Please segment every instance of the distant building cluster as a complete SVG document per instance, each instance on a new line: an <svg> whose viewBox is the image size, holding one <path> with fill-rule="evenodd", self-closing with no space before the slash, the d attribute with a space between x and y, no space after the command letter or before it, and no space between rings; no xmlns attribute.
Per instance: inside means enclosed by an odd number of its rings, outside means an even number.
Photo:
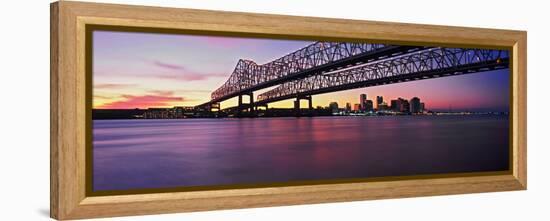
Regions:
<svg viewBox="0 0 550 221"><path fill-rule="evenodd" d="M195 113L194 107L175 107L171 108L148 108L143 114L143 118L148 119L173 119L186 118L193 117Z"/></svg>
<svg viewBox="0 0 550 221"><path fill-rule="evenodd" d="M358 103L353 104L348 102L342 107L336 102L330 102L328 107L317 106L315 109L309 109L303 110L302 116L354 116L397 115L462 115L479 114L508 115L508 112L470 112L466 111L458 112L437 112L427 110L425 105L419 97L414 97L409 100L401 98L394 99L387 103L382 96L376 96L374 102L368 99L367 94L360 94ZM222 109L224 110L213 111L209 109L201 108L176 106L172 108L125 109L92 109L92 119L172 119L195 118L243 117L284 117L297 116L295 108L271 108L263 110L258 110L253 113L248 112L237 114L237 107Z"/></svg>
<svg viewBox="0 0 550 221"><path fill-rule="evenodd" d="M339 107L337 102L330 102L329 107L333 114L355 114L359 113L382 114L421 114L426 112L425 105L418 97L413 97L412 99L408 100L402 98L398 98L390 101L390 105L387 104L382 96L377 96L375 101L377 106L375 108L373 101L368 99L366 94L360 94L359 99L359 103L352 104L348 102L343 109Z"/></svg>
<svg viewBox="0 0 550 221"><path fill-rule="evenodd" d="M408 100L401 98L399 98L395 100L391 100L391 104L390 108L392 111L406 113L411 113L415 114L422 113L425 111L425 107L424 103L422 103L418 97L414 97L410 100Z"/></svg>

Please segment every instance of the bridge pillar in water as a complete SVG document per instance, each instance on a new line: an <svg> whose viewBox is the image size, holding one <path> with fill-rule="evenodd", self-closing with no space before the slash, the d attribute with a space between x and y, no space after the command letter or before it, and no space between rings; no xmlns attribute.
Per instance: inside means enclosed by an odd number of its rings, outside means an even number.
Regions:
<svg viewBox="0 0 550 221"><path fill-rule="evenodd" d="M237 112L237 116L240 117L242 116L242 112L245 110L247 111L249 116L253 116L254 112L254 106L253 93L251 92L247 94L242 94L238 96L238 103ZM245 96L245 95L249 96L249 103L243 103L243 96Z"/></svg>
<svg viewBox="0 0 550 221"><path fill-rule="evenodd" d="M238 103L236 116L239 117L241 116L242 100L242 95L239 95L238 98Z"/></svg>
<svg viewBox="0 0 550 221"><path fill-rule="evenodd" d="M209 109L211 113L214 109L215 110L218 112L221 110L221 106L219 102L217 103L215 103L211 104L209 108Z"/></svg>
<svg viewBox="0 0 550 221"><path fill-rule="evenodd" d="M296 117L300 117L300 100L301 99L297 98L296 99L294 102L294 110Z"/></svg>
<svg viewBox="0 0 550 221"><path fill-rule="evenodd" d="M249 101L249 112L250 116L253 116L254 114L254 101L253 94L251 91L248 95L250 100Z"/></svg>
<svg viewBox="0 0 550 221"><path fill-rule="evenodd" d="M307 100L308 102L308 108L309 116L312 116L312 112L313 108L312 103L312 98L309 94L308 96L298 96L294 102L294 108L295 114L298 118L299 117L303 114L301 114L300 103L301 100Z"/></svg>

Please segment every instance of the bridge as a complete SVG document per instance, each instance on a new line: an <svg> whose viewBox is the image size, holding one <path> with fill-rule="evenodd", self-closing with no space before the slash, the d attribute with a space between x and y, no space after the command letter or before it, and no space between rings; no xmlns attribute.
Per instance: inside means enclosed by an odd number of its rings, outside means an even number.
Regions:
<svg viewBox="0 0 550 221"><path fill-rule="evenodd" d="M242 96L248 96L253 104L253 92L259 90L278 85L287 81L305 78L317 74L374 61L397 55L414 51L424 48L420 46L401 46L381 44L363 43L316 42L263 65L259 65L250 60L239 60L234 70L227 81L220 87L211 94L211 100L196 107L206 109L219 108L219 103L234 97L239 97L239 106L243 105L242 100Z"/></svg>
<svg viewBox="0 0 550 221"><path fill-rule="evenodd" d="M251 113L260 107L267 107L269 103L295 98L294 107L299 114L300 108L300 100L307 100L311 109L313 95L373 86L480 72L508 68L509 64L509 52L504 50L452 48L437 47L403 46L381 44L357 43L316 42L308 46L268 63L261 65L249 60L240 60L228 80L211 94L211 100L196 107L204 110L221 109L219 102L238 96L238 106L233 108L240 114L244 109ZM256 102L252 92L274 86L276 87L257 96ZM249 97L249 103L243 103L243 95Z"/></svg>

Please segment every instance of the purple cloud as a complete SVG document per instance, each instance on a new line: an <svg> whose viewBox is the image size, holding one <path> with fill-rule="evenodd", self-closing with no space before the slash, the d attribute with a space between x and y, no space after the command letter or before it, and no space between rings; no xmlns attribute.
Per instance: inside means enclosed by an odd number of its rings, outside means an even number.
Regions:
<svg viewBox="0 0 550 221"><path fill-rule="evenodd" d="M212 77L225 77L229 76L225 74L211 73L204 73L184 72L186 73L174 74L169 74L161 75L157 76L157 77L165 79L177 80L186 81L194 81L205 80Z"/></svg>
<svg viewBox="0 0 550 221"><path fill-rule="evenodd" d="M190 71L185 67L181 65L175 64L155 60L149 62L156 66L174 71L174 72L166 74L154 75L156 77L166 79L186 81L192 81L205 80L212 77L227 77L227 74L211 73L202 73Z"/></svg>
<svg viewBox="0 0 550 221"><path fill-rule="evenodd" d="M185 67L180 65L167 63L159 61L154 61L152 62L155 66L167 69L176 70L185 70Z"/></svg>

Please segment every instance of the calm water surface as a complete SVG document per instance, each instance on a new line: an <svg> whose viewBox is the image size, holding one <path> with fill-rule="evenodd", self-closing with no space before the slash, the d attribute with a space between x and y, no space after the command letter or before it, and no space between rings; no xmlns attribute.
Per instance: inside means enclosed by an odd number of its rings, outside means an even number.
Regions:
<svg viewBox="0 0 550 221"><path fill-rule="evenodd" d="M444 173L508 170L508 116L389 116L385 117L338 117L227 119L135 120L94 120L93 125L93 190L128 190L133 189L236 184L251 184L326 179L356 178Z"/></svg>

